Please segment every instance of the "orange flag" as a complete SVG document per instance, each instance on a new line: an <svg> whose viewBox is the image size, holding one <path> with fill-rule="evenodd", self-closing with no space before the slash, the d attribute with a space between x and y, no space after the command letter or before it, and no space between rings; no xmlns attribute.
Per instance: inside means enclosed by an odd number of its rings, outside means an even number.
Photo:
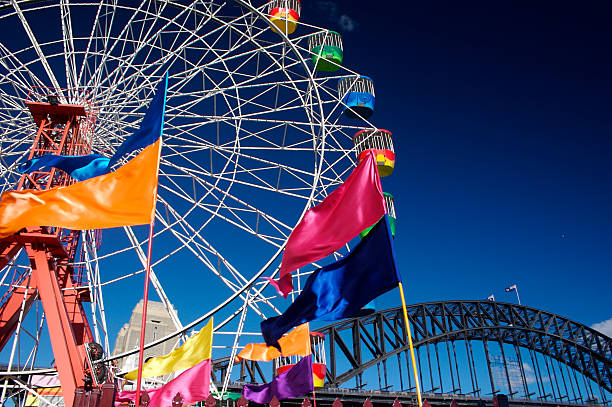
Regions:
<svg viewBox="0 0 612 407"><path fill-rule="evenodd" d="M67 186L58 187L42 191L29 190L4 192L0 201L0 238L4 238L28 226L54 226L77 230L107 228L150 223L154 215L161 143L161 137L157 141L143 149L138 155L112 173L106 174Z"/></svg>
<svg viewBox="0 0 612 407"><path fill-rule="evenodd" d="M309 323L304 323L296 328L288 334L278 340L282 351L282 355L274 346L268 346L264 343L249 343L236 357L237 363L242 359L257 361L269 361L281 356L298 355L304 357L311 354Z"/></svg>

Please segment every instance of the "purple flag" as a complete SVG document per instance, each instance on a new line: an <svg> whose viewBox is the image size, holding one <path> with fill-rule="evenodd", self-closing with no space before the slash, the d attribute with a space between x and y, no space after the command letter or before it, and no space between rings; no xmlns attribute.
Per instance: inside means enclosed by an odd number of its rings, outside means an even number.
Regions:
<svg viewBox="0 0 612 407"><path fill-rule="evenodd" d="M266 404L270 402L275 395L279 400L300 397L306 395L314 390L312 363L312 356L308 355L301 360L290 369L280 374L269 383L261 385L245 385L243 389L243 394L246 399L261 404Z"/></svg>

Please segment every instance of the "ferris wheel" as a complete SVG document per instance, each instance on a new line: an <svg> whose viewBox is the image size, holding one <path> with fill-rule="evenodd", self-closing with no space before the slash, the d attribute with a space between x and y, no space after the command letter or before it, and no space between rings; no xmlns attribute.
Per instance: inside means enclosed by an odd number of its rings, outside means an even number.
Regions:
<svg viewBox="0 0 612 407"><path fill-rule="evenodd" d="M155 294L150 297L163 303L171 316L176 340L214 315L216 333L225 339L217 341L212 357L228 356L244 343L261 340L255 336L261 320L279 313L288 304L260 277L275 277L285 242L303 212L323 199L349 175L364 148L390 152L380 165L393 169L391 133L378 131L368 120L374 108L373 81L342 65L343 47L340 34L299 21L301 3L297 0L250 1L242 0L131 2L104 1L48 2L11 0L0 5L0 23L7 35L0 43L0 188L2 192L35 185L73 182L59 171L23 176L19 166L34 155L99 153L108 156L137 128L161 78L169 73L165 122L155 218L151 280ZM141 225L101 231L66 231L42 228L44 233L57 235L66 252L63 265L71 284L62 287L63 293L74 292L94 339L109 356L117 330L141 297L149 229ZM12 319L0 332L1 362L8 372L33 373L53 366L48 317L32 282L32 245L11 246L6 243L2 248L0 318L13 306ZM53 111L67 105L80 107L73 123L63 119L53 128L43 128L40 120L54 121ZM298 293L304 279L315 266L298 271L294 285ZM1 398L11 397L5 380ZM156 344L169 338L154 338ZM23 381L17 391L29 386Z"/></svg>

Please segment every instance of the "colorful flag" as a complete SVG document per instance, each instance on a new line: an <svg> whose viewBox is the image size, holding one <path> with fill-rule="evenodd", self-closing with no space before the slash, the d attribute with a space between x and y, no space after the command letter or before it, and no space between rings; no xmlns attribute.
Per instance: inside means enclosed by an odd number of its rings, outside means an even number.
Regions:
<svg viewBox="0 0 612 407"><path fill-rule="evenodd" d="M339 249L365 229L376 223L386 212L383 194L375 158L373 154L367 154L366 158L360 163L343 184L336 189L318 205L308 210L301 221L292 232L287 242L281 263L279 281L269 280L285 298L293 288L291 276L291 271L320 259Z"/></svg>
<svg viewBox="0 0 612 407"><path fill-rule="evenodd" d="M67 173L73 178L80 181L109 173L111 166L124 156L140 148L146 147L154 143L161 135L163 127L165 104L167 89L167 73L165 78L161 81L138 129L120 145L116 152L110 159L99 154L91 154L83 156L61 155L45 155L28 160L18 170L23 173L35 171L45 167L55 167Z"/></svg>
<svg viewBox="0 0 612 407"><path fill-rule="evenodd" d="M77 230L106 228L150 223L154 215L160 147L162 142L158 140L115 172L76 183L72 185L41 191L30 190L5 192L0 201L0 238L8 236L27 226L54 226Z"/></svg>
<svg viewBox="0 0 612 407"><path fill-rule="evenodd" d="M50 375L32 375L30 379L29 385L32 387L57 387L61 386L58 375L48 376Z"/></svg>
<svg viewBox="0 0 612 407"><path fill-rule="evenodd" d="M272 380L272 382L261 385L245 385L243 389L243 394L245 398L256 403L263 404L269 403L275 395L280 400L299 397L306 395L314 390L312 363L312 355L308 355L301 360L286 372L281 373Z"/></svg>
<svg viewBox="0 0 612 407"><path fill-rule="evenodd" d="M62 186L40 191L34 190L12 191L5 192L0 200L0 238L8 236L27 226L53 226L79 230L104 228L151 223L154 215L158 174L165 106L166 77L163 89L162 107L157 111L159 127L151 130L154 142L143 149L140 153L114 172L92 178L67 186Z"/></svg>
<svg viewBox="0 0 612 407"><path fill-rule="evenodd" d="M73 178L80 181L104 174L109 172L109 165L110 159L98 154L90 154L77 156L69 155L45 155L26 161L18 170L22 173L29 173L45 167L55 167L67 173Z"/></svg>
<svg viewBox="0 0 612 407"><path fill-rule="evenodd" d="M209 322L196 334L187 339L183 345L166 355L158 357L153 357L143 364L142 373L142 378L158 376L164 375L179 370L189 368L199 363L203 360L211 358L213 323L213 317ZM137 368L124 375L124 379L133 380L137 379Z"/></svg>
<svg viewBox="0 0 612 407"><path fill-rule="evenodd" d="M267 345L274 345L283 334L296 325L313 320L332 321L355 316L360 314L361 308L380 295L398 286L400 280L396 267L391 234L386 215L355 248L349 255L339 261L319 269L309 276L301 293L281 316L269 318L261 323L261 330Z"/></svg>
<svg viewBox="0 0 612 407"><path fill-rule="evenodd" d="M488 298L487 296L487 300L490 301L495 301L495 298L493 294L491 294Z"/></svg>
<svg viewBox="0 0 612 407"><path fill-rule="evenodd" d="M512 286L505 288L506 293L507 292L516 291L517 287L516 285L512 285Z"/></svg>
<svg viewBox="0 0 612 407"><path fill-rule="evenodd" d="M56 403L63 402L63 395L61 385L56 387L50 387L34 388L34 391L40 395L45 400L41 402L40 398L32 393L28 393L25 404L25 407L36 407L41 405L45 406L54 405L52 403Z"/></svg>
<svg viewBox="0 0 612 407"><path fill-rule="evenodd" d="M202 361L185 371L171 381L160 387L146 390L150 398L149 407L165 407L172 406L172 401L176 394L180 393L183 399L183 405L189 405L204 400L210 395L211 358ZM136 399L136 391L123 391L117 393L115 399L115 405L119 405L126 402L134 403Z"/></svg>
<svg viewBox="0 0 612 407"><path fill-rule="evenodd" d="M282 356L289 356L293 355L304 356L311 354L310 337L309 324L305 323L297 327L292 331L278 340L281 351L272 346L268 346L264 343L249 343L236 357L238 362L242 359L257 361L269 361Z"/></svg>

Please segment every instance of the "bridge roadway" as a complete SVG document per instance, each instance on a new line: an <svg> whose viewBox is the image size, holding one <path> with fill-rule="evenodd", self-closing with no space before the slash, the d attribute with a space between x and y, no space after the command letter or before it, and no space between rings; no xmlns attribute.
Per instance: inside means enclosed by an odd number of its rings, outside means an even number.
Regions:
<svg viewBox="0 0 612 407"><path fill-rule="evenodd" d="M342 407L363 407L365 401L369 398L374 407L391 407L396 399L401 403L402 407L414 407L418 406L415 392L406 392L345 389L324 388L315 390L316 407L331 407L337 398L342 402ZM434 393L422 393L423 401L427 400L432 407L449 407L454 399L459 407L494 407L493 397L480 397L468 395L458 395ZM583 404L575 402L567 403L549 400L519 399L508 399L508 407L533 407L537 406L550 407L591 407L603 405L596 403ZM301 407L304 398L283 400L280 407ZM234 382L229 385L228 391L241 393L244 382ZM313 394L307 396L312 404ZM249 403L250 407L259 405L254 403ZM223 383L216 383L220 388Z"/></svg>

